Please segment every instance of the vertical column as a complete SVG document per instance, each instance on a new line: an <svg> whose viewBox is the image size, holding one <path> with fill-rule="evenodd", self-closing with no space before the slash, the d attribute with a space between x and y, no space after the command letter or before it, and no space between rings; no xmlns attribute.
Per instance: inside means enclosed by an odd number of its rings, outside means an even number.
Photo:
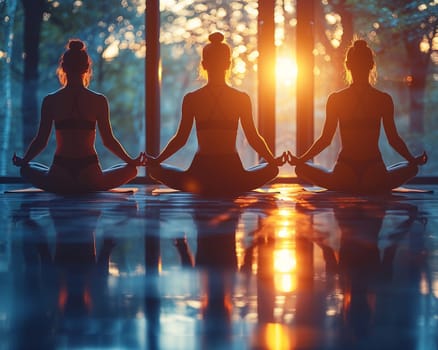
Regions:
<svg viewBox="0 0 438 350"><path fill-rule="evenodd" d="M314 35L313 31L314 19L314 0L296 0L297 18L296 41L297 62L298 62L297 88L297 105L296 109L297 117L297 133L296 137L297 147L297 154L302 155L313 142L314 138L314 77L313 73L314 65L314 57L313 53L314 45Z"/></svg>
<svg viewBox="0 0 438 350"><path fill-rule="evenodd" d="M160 43L159 39L160 35L160 19L159 0L146 0L146 10L145 14L146 30L146 48L145 71L145 95L146 101L145 105L146 119L146 152L151 155L157 155L160 150L160 84L161 80L160 73Z"/></svg>
<svg viewBox="0 0 438 350"><path fill-rule="evenodd" d="M274 13L275 1L267 0L259 0L258 8L259 12L258 17L258 50L259 54L258 61L258 127L261 134L266 140L271 150L275 153L275 85L276 81L275 76L275 30Z"/></svg>
<svg viewBox="0 0 438 350"><path fill-rule="evenodd" d="M146 322L146 349L158 349L161 331L160 325L161 302L158 281L158 276L160 269L161 256L160 241L160 219L161 213L159 208L147 204L144 213L146 218L155 218L153 219L145 219L144 248L145 267L144 290L144 307Z"/></svg>

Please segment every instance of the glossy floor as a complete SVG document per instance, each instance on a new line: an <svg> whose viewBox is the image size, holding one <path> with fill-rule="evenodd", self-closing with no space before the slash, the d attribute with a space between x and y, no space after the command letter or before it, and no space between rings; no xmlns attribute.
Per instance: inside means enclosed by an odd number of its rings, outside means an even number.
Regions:
<svg viewBox="0 0 438 350"><path fill-rule="evenodd" d="M74 197L64 197L46 193L1 194L0 265L0 349L348 349L438 349L438 186L416 186L423 189L435 189L435 193L397 193L384 197L354 197L325 192L304 192L300 186L291 184L271 186L235 199L202 199L183 193L172 193L140 185L137 193L104 193ZM16 188L20 185L3 185L1 190Z"/></svg>

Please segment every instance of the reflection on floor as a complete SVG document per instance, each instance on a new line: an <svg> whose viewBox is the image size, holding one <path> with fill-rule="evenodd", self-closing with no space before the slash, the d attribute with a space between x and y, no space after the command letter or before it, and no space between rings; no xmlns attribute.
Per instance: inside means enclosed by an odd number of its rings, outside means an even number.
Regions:
<svg viewBox="0 0 438 350"><path fill-rule="evenodd" d="M357 349L437 349L438 333L438 194L434 193L402 193L384 197L353 197L328 192L318 193L303 191L301 187L289 184L272 186L234 199L201 199L187 194L152 191L153 187L140 186L137 193L104 193L74 197L65 197L44 193L1 194L0 267L0 349ZM2 192L20 185L2 185Z"/></svg>

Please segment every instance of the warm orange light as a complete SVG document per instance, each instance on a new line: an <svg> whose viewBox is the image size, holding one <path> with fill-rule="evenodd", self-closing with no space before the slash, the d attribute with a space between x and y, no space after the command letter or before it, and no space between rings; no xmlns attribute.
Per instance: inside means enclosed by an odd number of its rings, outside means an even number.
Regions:
<svg viewBox="0 0 438 350"><path fill-rule="evenodd" d="M296 268L296 260L293 249L283 248L283 249L279 249L274 251L274 271L277 272L284 273L288 273L293 272Z"/></svg>
<svg viewBox="0 0 438 350"><path fill-rule="evenodd" d="M413 81L413 77L411 75L407 75L409 76L406 76L404 80L405 80L406 84L409 86L411 85Z"/></svg>
<svg viewBox="0 0 438 350"><path fill-rule="evenodd" d="M428 39L425 35L419 45L419 47L420 51L424 53L428 53L430 49L430 44Z"/></svg>
<svg viewBox="0 0 438 350"><path fill-rule="evenodd" d="M86 288L83 293L83 298L84 304L85 304L88 311L90 311L92 307L92 297L90 292L88 288Z"/></svg>
<svg viewBox="0 0 438 350"><path fill-rule="evenodd" d="M275 323L270 323L266 325L265 333L266 341L265 339L266 349L283 349L281 350L291 349L292 347L290 336L289 336L287 327L283 325Z"/></svg>
<svg viewBox="0 0 438 350"><path fill-rule="evenodd" d="M291 239L295 234L295 226L292 219L293 219L295 214L292 210L287 208L282 208L284 209L279 209L275 217L276 225L275 223L276 229L276 237L283 240Z"/></svg>
<svg viewBox="0 0 438 350"><path fill-rule="evenodd" d="M62 286L59 291L58 300L58 306L61 311L64 311L65 305L67 301L68 296L68 292L66 287L64 286Z"/></svg>
<svg viewBox="0 0 438 350"><path fill-rule="evenodd" d="M289 227L285 226L278 229L277 233L277 237L280 238L288 238L292 237L294 233Z"/></svg>
<svg viewBox="0 0 438 350"><path fill-rule="evenodd" d="M283 293L289 293L293 292L296 288L296 276L295 274L287 273L276 273L274 277L274 284L276 291Z"/></svg>
<svg viewBox="0 0 438 350"><path fill-rule="evenodd" d="M276 63L276 76L277 82L280 86L289 87L293 86L295 84L298 71L298 67L296 62L293 58L289 57L284 57L278 56Z"/></svg>
<svg viewBox="0 0 438 350"><path fill-rule="evenodd" d="M278 212L279 216L281 216L283 218L288 218L292 216L293 212L291 209L285 208L281 208L283 209L279 209Z"/></svg>
<svg viewBox="0 0 438 350"><path fill-rule="evenodd" d="M275 249L273 257L274 259L274 281L275 289L280 292L285 293L290 293L296 289L296 264L297 264L294 250L291 248L282 248L278 249Z"/></svg>
<svg viewBox="0 0 438 350"><path fill-rule="evenodd" d="M293 221L294 213L290 208L282 208L277 211L276 219L275 238L276 243L274 247L273 256L274 285L276 290L283 293L289 293L296 289L296 267L297 263L295 253L294 244L292 240L295 235L295 226Z"/></svg>

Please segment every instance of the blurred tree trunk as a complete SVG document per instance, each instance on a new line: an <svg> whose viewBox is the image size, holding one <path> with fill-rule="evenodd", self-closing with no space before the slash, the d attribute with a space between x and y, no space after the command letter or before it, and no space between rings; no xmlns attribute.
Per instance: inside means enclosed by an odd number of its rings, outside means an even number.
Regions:
<svg viewBox="0 0 438 350"><path fill-rule="evenodd" d="M406 5L400 0L400 2L390 2L389 6L400 18L404 19L403 26L400 31L400 33L406 49L410 73L410 78L408 81L410 98L409 124L411 132L416 133L420 135L424 135L424 110L427 80L430 59L433 48L433 40L437 31L437 11L433 6L429 6L426 11L417 9L415 4L409 5L408 1ZM427 38L429 46L429 50L423 52L420 48L420 43Z"/></svg>
<svg viewBox="0 0 438 350"><path fill-rule="evenodd" d="M10 0L2 5L5 10L5 21L4 28L5 48L6 58L2 61L4 62L1 74L1 81L3 85L3 90L0 109L0 113L4 113L4 117L0 114L1 118L3 121L3 129L1 134L0 167L0 175L3 176L8 175L6 170L10 164L10 160L12 156L9 148L12 119L12 110L11 65L11 61L14 38L14 25L17 1L15 0Z"/></svg>
<svg viewBox="0 0 438 350"><path fill-rule="evenodd" d="M23 132L22 137L25 148L33 138L38 122L39 111L37 97L38 80L39 50L40 37L43 13L45 8L46 0L22 0L24 12L24 65L23 80L22 103Z"/></svg>
<svg viewBox="0 0 438 350"><path fill-rule="evenodd" d="M423 38L422 37L413 37L407 33L404 36L404 42L407 52L410 71L410 78L408 82L409 86L409 94L410 104L409 119L410 131L415 133L424 134L424 111L425 97L427 78L428 68L430 60L430 53L420 52L419 45Z"/></svg>

